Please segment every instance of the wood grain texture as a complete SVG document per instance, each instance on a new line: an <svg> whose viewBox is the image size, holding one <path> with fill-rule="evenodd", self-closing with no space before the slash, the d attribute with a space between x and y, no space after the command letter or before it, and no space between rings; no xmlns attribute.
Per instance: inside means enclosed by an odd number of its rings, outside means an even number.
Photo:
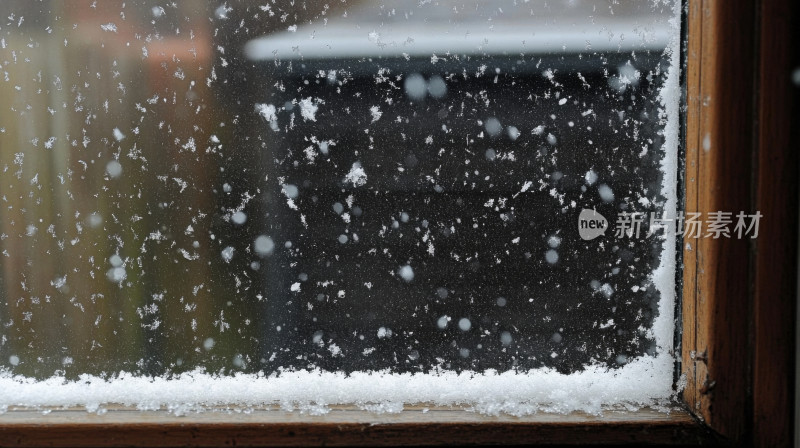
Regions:
<svg viewBox="0 0 800 448"><path fill-rule="evenodd" d="M717 0L690 0L690 31L689 88L700 104L689 110L687 156L695 157L698 167L696 184L697 194L696 211L703 213L702 219L707 220L709 212L722 211L728 212L751 211L751 167L754 111L754 32L755 2L725 2ZM687 368L693 372L692 385L684 396L695 411L716 431L734 441L744 440L749 430L749 336L750 240L731 238L704 238L696 239L696 270L692 275L696 283L685 300L694 302L694 340L684 340L683 350L696 353Z"/></svg>
<svg viewBox="0 0 800 448"><path fill-rule="evenodd" d="M796 40L792 37L798 7L795 1L788 0L762 0L760 4L760 42L758 92L758 175L756 185L755 208L763 214L755 255L755 277L753 307L754 328L753 355L753 430L755 446L790 446L793 440L792 428L794 409L795 337L798 213L798 177L797 132L792 136L792 125L798 124L797 117L797 87L792 84L791 77L792 70L798 62Z"/></svg>
<svg viewBox="0 0 800 448"><path fill-rule="evenodd" d="M700 83L702 42L701 1L694 1L689 4L689 11L686 23L688 30L688 44L685 51L687 62L685 67L686 97L685 142L685 171L683 181L685 187L684 212L698 212L698 180L699 150L701 142L699 125L701 109ZM697 309L697 246L696 241L685 241L683 245L683 291L681 303L682 322L681 351L681 375L685 376L686 385L683 391L683 399L690 409L695 409L698 404L697 391L697 375L695 362L697 321L696 317Z"/></svg>
<svg viewBox="0 0 800 448"><path fill-rule="evenodd" d="M458 409L433 409L426 411L416 407L397 414L376 414L350 409L336 409L323 416L312 416L277 410L263 410L246 413L234 412L209 412L178 417L162 411L144 412L132 410L114 410L102 415L90 414L82 410L54 411L44 416L40 411L12 411L0 416L0 446L41 446L60 447L77 445L92 447L141 446L162 447L197 446L323 446L462 445L594 444L653 445L693 445L714 443L715 439L705 427L685 412L677 410L668 414L649 410L617 413L607 412L601 417L578 414L563 415L543 414L522 418L508 416L490 417Z"/></svg>
<svg viewBox="0 0 800 448"><path fill-rule="evenodd" d="M794 334L796 303L798 213L798 156L794 146L799 134L792 128L792 117L798 117L796 88L790 83L791 69L800 61L792 44L797 7L791 0L761 0L757 2L724 2L717 0L689 0L689 43L687 49L686 210L706 214L715 211L762 213L758 239L696 239L697 251L684 248L684 280L682 362L688 385L683 394L686 404L714 429L736 444L760 446L789 446L793 435Z"/></svg>

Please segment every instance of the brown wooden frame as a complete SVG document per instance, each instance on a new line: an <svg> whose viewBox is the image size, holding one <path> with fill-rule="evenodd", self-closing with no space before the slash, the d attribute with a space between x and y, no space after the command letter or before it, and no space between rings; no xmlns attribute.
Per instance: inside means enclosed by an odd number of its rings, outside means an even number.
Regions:
<svg viewBox="0 0 800 448"><path fill-rule="evenodd" d="M38 411L13 411L0 419L0 446L147 446L151 447L180 446L296 446L319 445L333 446L464 445L513 445L590 443L648 445L695 445L716 440L713 434L682 409L669 414L658 411L607 413L601 417L580 414L566 415L543 414L522 418L507 416L490 417L460 409L410 407L399 414L376 414L349 408L338 408L323 416L312 416L274 409L243 413L208 412L179 417L163 412L146 412L135 410L111 410L103 416L89 414L84 410L56 411L44 416Z"/></svg>
<svg viewBox="0 0 800 448"><path fill-rule="evenodd" d="M72 410L55 411L45 416L36 411L12 410L0 416L0 446L124 446L314 445L571 444L587 443L668 445L726 443L743 446L788 446L793 440L798 221L798 156L791 143L798 142L797 129L790 126L798 114L796 87L791 84L789 73L800 61L790 43L797 42L797 8L792 0L688 0L687 9L685 161L685 212L739 211L763 213L758 240L702 239L684 242L683 272L681 372L688 382L682 396L686 407L667 413L644 410L630 413L607 413L603 417L539 415L525 418L487 417L461 410L412 408L398 415L375 415L348 408L335 409L327 416L313 417L267 409L248 414L218 412L175 417L163 412L143 412L117 409L100 416Z"/></svg>
<svg viewBox="0 0 800 448"><path fill-rule="evenodd" d="M704 239L685 241L684 260L682 371L689 381L682 397L690 410L702 418L709 426L731 441L762 446L789 446L793 438L795 317L797 295L798 157L792 146L792 116L797 117L797 88L791 85L790 74L798 59L793 47L792 22L797 20L797 3L786 0L737 1L689 0L688 22L685 211L692 212L732 211L761 212L763 216L758 240Z"/></svg>

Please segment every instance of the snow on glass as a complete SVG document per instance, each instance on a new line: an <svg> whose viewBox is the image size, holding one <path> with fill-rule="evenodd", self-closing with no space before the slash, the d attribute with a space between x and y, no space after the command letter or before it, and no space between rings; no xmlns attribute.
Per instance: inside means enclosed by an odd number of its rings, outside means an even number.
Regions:
<svg viewBox="0 0 800 448"><path fill-rule="evenodd" d="M580 239L576 228L580 210L591 209L609 217L621 211L675 213L677 193L679 4L671 1L526 1L401 0L293 3L131 2L33 3L19 0L0 3L0 302L0 406L83 406L98 413L111 403L184 412L222 404L246 408L274 404L321 414L332 404L353 403L370 410L396 412L408 403L459 404L490 414L585 411L669 404L673 391L676 236L662 231L640 240Z"/></svg>

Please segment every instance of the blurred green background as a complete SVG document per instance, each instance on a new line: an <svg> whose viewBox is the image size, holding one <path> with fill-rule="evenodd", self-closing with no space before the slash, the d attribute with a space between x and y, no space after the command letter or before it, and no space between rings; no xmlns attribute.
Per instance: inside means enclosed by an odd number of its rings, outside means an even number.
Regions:
<svg viewBox="0 0 800 448"><path fill-rule="evenodd" d="M201 1L35 1L0 1L0 183L0 367L27 376L47 377L59 371L71 378L82 373L112 373L121 370L157 374L204 366L209 369L258 369L259 360L243 354L257 354L256 291L246 273L232 276L219 255L228 236L220 228L220 205L226 201L218 173L238 157L237 148L225 146L237 120L229 96L241 63L238 53L246 39L271 32L283 19L282 5L273 5L270 14L250 3ZM294 20L317 17L328 6L320 3L297 9L286 2Z"/></svg>

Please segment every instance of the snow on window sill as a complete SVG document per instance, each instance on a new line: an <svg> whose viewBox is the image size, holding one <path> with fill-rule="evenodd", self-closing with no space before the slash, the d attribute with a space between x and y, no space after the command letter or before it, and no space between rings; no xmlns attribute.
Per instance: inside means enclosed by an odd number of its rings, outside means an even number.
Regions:
<svg viewBox="0 0 800 448"><path fill-rule="evenodd" d="M335 405L354 404L362 409L378 413L401 412L405 404L428 403L440 406L467 406L481 414L522 416L545 412L564 414L577 411L597 415L608 409L636 409L648 406L663 407L670 403L674 394L672 387L672 357L663 354L656 357L641 357L618 369L589 366L585 370L567 375L550 369L541 369L523 373L490 371L485 373L444 371L434 374L404 374L381 372L354 372L349 374L313 371L283 372L279 375L241 374L221 377L201 372L185 373L170 379L145 377L122 374L110 380L87 375L75 382L56 377L41 381L0 373L0 411L19 406L35 408L80 406L91 412L102 412L108 403L116 403L142 410L166 409L178 416L220 406L231 405L246 409L277 405L286 410L297 410L312 414L325 414Z"/></svg>

